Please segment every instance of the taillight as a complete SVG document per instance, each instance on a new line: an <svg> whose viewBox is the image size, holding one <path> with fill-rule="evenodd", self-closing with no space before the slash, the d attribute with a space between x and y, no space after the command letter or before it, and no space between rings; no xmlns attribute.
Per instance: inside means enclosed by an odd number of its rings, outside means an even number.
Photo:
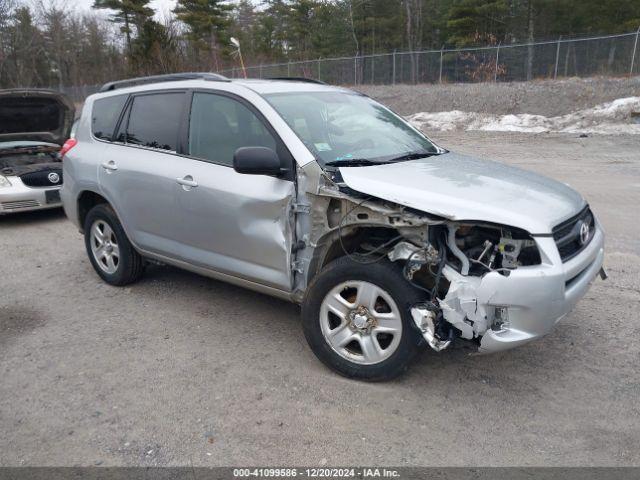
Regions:
<svg viewBox="0 0 640 480"><path fill-rule="evenodd" d="M69 138L63 145L60 151L59 152L60 159L63 159L66 154L77 144L77 140L73 138Z"/></svg>

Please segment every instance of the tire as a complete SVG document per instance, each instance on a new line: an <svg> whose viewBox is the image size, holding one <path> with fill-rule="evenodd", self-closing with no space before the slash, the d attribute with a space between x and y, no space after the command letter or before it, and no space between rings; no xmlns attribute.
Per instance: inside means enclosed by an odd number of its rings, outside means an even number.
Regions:
<svg viewBox="0 0 640 480"><path fill-rule="evenodd" d="M424 300L424 293L409 284L402 274L401 266L386 260L372 264L363 264L343 256L326 266L310 284L302 306L302 318L304 334L315 355L328 367L346 377L370 381L389 380L405 372L423 340L411 318L410 311L411 306ZM395 328L395 334L386 333L391 327Z"/></svg>
<svg viewBox="0 0 640 480"><path fill-rule="evenodd" d="M91 209L87 215L84 224L85 242L86 250L92 265L96 272L105 282L115 286L122 286L133 283L140 278L144 269L144 260L131 244L126 235L114 210L107 204L99 204Z"/></svg>

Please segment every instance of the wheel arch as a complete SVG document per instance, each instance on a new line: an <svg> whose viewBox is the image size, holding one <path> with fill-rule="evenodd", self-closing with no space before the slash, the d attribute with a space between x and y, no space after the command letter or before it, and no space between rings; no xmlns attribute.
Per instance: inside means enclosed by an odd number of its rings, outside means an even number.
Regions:
<svg viewBox="0 0 640 480"><path fill-rule="evenodd" d="M84 224L87 215L92 208L99 204L107 204L111 206L111 203L102 195L92 190L84 190L78 195L77 202L77 213L80 229L84 234Z"/></svg>
<svg viewBox="0 0 640 480"><path fill-rule="evenodd" d="M310 285L313 280L322 270L327 265L333 261L345 256L354 251L365 239L373 237L377 233L390 237L402 235L398 230L392 227L376 225L355 225L340 229L336 229L329 232L319 239L309 264L307 275L307 285ZM378 255L384 255L381 251Z"/></svg>

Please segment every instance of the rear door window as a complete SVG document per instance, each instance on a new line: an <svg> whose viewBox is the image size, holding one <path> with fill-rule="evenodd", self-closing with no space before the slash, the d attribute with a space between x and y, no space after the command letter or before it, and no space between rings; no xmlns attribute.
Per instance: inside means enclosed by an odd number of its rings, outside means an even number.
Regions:
<svg viewBox="0 0 640 480"><path fill-rule="evenodd" d="M233 166L233 157L236 150L242 147L266 147L277 150L277 142L262 121L245 105L238 101L223 95L195 92L193 97L189 127L189 155L228 166Z"/></svg>
<svg viewBox="0 0 640 480"><path fill-rule="evenodd" d="M122 110L129 95L120 95L96 100L93 105L91 126L93 135L99 139L111 141L114 131Z"/></svg>
<svg viewBox="0 0 640 480"><path fill-rule="evenodd" d="M181 92L172 92L170 93L147 94L134 97L132 104L124 139L126 143L170 151L176 151L182 112L185 94Z"/></svg>

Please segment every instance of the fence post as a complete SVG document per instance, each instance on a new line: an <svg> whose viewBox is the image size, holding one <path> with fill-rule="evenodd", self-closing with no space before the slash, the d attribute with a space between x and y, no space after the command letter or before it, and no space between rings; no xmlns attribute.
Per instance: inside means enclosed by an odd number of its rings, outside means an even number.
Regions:
<svg viewBox="0 0 640 480"><path fill-rule="evenodd" d="M354 59L354 85L357 85L357 56L355 56Z"/></svg>
<svg viewBox="0 0 640 480"><path fill-rule="evenodd" d="M371 61L371 83L372 85L375 84L375 57L373 56L370 57Z"/></svg>
<svg viewBox="0 0 640 480"><path fill-rule="evenodd" d="M441 48L440 55L439 78L439 83L442 83L442 79L443 61L443 56L444 44Z"/></svg>
<svg viewBox="0 0 640 480"><path fill-rule="evenodd" d="M287 69L287 77L290 77L291 75L290 70L291 66L291 62L292 61L288 60Z"/></svg>
<svg viewBox="0 0 640 480"><path fill-rule="evenodd" d="M632 56L630 72L630 76L634 75L633 74L634 65L636 52L638 43L638 38L640 34L640 25L637 30L636 34L633 51Z"/></svg>
<svg viewBox="0 0 640 480"><path fill-rule="evenodd" d="M263 65L261 61L259 68L259 78L263 78Z"/></svg>
<svg viewBox="0 0 640 480"><path fill-rule="evenodd" d="M560 47L561 43L562 36L561 34L557 43L556 55L555 64L554 75L554 79L558 78L557 77L558 68L559 60Z"/></svg>
<svg viewBox="0 0 640 480"><path fill-rule="evenodd" d="M318 58L317 63L317 69L318 77L318 81L321 81L321 60L322 59Z"/></svg>
<svg viewBox="0 0 640 480"><path fill-rule="evenodd" d="M496 54L496 62L494 76L494 83L497 83L498 67L499 61L499 57L501 42L498 43Z"/></svg>
<svg viewBox="0 0 640 480"><path fill-rule="evenodd" d="M396 50L394 49L393 53L392 72L392 84L395 85L396 83Z"/></svg>

